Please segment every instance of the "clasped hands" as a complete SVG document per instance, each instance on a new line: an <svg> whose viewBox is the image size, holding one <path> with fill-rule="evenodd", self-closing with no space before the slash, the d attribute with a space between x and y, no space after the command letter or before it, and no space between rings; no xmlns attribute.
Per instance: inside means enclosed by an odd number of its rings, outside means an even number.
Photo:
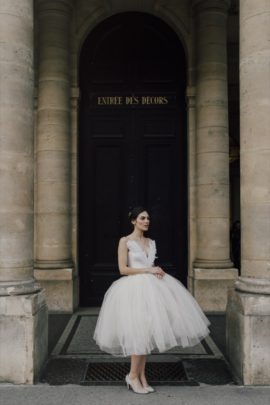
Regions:
<svg viewBox="0 0 270 405"><path fill-rule="evenodd" d="M150 268L150 272L156 276L156 277L160 279L163 278L164 275L166 274L161 267L157 266L152 267Z"/></svg>

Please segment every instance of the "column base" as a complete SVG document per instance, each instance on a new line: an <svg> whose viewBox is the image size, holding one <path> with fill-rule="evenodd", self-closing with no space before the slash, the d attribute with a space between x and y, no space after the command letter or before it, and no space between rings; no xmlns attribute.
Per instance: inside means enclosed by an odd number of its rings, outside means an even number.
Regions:
<svg viewBox="0 0 270 405"><path fill-rule="evenodd" d="M78 306L79 297L78 286L78 277L75 273L73 268L44 269L35 268L34 271L34 276L41 286L45 289L47 305L50 313L57 312L69 313L73 313Z"/></svg>
<svg viewBox="0 0 270 405"><path fill-rule="evenodd" d="M239 277L235 284L235 289L243 292L247 292L259 294L269 294L270 296L270 280L268 279L257 279L254 277Z"/></svg>
<svg viewBox="0 0 270 405"><path fill-rule="evenodd" d="M233 268L234 265L232 261L230 260L210 260L196 259L193 264L194 268L209 269L229 269Z"/></svg>
<svg viewBox="0 0 270 405"><path fill-rule="evenodd" d="M42 270L55 269L55 270L71 268L73 267L73 263L72 260L68 259L63 259L65 260L35 260L35 268L38 269Z"/></svg>
<svg viewBox="0 0 270 405"><path fill-rule="evenodd" d="M224 312L226 309L228 288L233 287L236 280L238 276L238 269L234 268L218 269L193 268L193 273L190 284L192 285L192 289L194 297L198 302L201 307L204 311L215 312Z"/></svg>
<svg viewBox="0 0 270 405"><path fill-rule="evenodd" d="M269 348L270 334L270 295L266 295L255 293L246 293L230 289L228 293L228 301L226 313L226 328L227 354L233 370L236 376L241 380L244 385L270 385L270 352Z"/></svg>
<svg viewBox="0 0 270 405"><path fill-rule="evenodd" d="M44 364L48 355L48 315L44 289L37 293L26 295L0 296L0 357L1 361L0 374L0 381L18 384L32 384L38 380Z"/></svg>
<svg viewBox="0 0 270 405"><path fill-rule="evenodd" d="M1 281L0 284L0 296L20 295L24 295L31 294L40 290L40 286L39 285L34 278L29 278L31 279L16 281ZM2 269L0 270L4 272Z"/></svg>

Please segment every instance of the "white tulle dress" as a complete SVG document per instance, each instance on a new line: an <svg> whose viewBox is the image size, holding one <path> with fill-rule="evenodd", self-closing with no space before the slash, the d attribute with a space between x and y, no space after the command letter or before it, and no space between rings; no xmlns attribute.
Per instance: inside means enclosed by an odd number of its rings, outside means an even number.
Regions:
<svg viewBox="0 0 270 405"><path fill-rule="evenodd" d="M134 354L148 354L156 348L159 352L164 352L175 346L187 347L196 345L211 332L208 328L209 322L197 302L180 281L167 273L160 279L150 273L123 276L113 282L105 294L94 331L93 337L100 349L117 357L124 357ZM135 240L127 240L128 254L128 266L135 268L143 268L153 266L156 255L156 246L155 241L150 239L148 255Z"/></svg>

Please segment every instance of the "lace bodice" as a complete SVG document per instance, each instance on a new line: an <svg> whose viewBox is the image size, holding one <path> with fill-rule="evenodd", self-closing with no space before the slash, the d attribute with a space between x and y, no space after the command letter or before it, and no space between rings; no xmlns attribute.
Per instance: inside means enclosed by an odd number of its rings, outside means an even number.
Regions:
<svg viewBox="0 0 270 405"><path fill-rule="evenodd" d="M133 240L129 240L127 241L128 253L128 266L134 268L142 268L152 266L154 265L154 261L156 257L156 244L154 240L150 239L149 240L149 246L147 254L137 242Z"/></svg>

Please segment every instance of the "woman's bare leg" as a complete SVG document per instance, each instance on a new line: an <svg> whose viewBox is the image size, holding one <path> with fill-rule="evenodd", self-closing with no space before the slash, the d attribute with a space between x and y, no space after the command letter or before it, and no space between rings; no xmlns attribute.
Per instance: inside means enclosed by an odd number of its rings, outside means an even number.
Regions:
<svg viewBox="0 0 270 405"><path fill-rule="evenodd" d="M141 358L139 374L139 376L141 383L144 387L148 386L148 383L146 379L145 372L145 368L147 357L147 355L142 355Z"/></svg>
<svg viewBox="0 0 270 405"><path fill-rule="evenodd" d="M137 389L142 387L139 377L140 377L141 365L143 360L141 355L131 355L131 363L129 375L130 378L133 382Z"/></svg>

